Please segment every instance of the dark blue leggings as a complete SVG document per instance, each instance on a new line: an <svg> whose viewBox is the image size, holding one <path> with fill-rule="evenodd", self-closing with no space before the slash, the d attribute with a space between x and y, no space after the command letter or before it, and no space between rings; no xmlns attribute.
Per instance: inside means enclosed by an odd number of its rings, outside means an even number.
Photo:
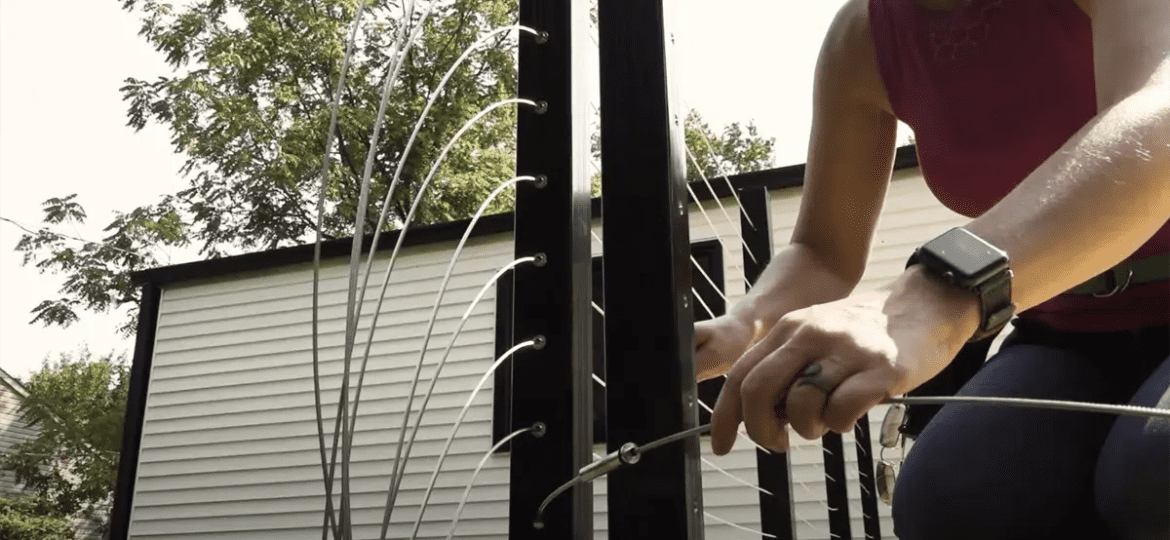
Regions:
<svg viewBox="0 0 1170 540"><path fill-rule="evenodd" d="M900 540L997 540L1051 538L1124 539L1170 539L1170 420L1009 407L950 405L943 407L921 433L900 470L892 510L896 534ZM1127 332L1095 333L1061 333L1036 323L1018 321L1001 348L960 391L961 395L1020 397L1170 407L1170 332L1166 326Z"/></svg>

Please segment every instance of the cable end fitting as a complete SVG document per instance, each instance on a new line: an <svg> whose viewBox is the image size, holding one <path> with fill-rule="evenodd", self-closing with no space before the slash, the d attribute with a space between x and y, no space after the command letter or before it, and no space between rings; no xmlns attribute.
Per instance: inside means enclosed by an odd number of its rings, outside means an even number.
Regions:
<svg viewBox="0 0 1170 540"><path fill-rule="evenodd" d="M538 44L544 44L548 42L550 36L547 31L539 31L535 37L535 42Z"/></svg>
<svg viewBox="0 0 1170 540"><path fill-rule="evenodd" d="M636 463L641 459L636 446L634 443L626 443L617 451L611 453L598 460L587 465L579 471L581 483L590 482L615 470L624 465L631 465Z"/></svg>
<svg viewBox="0 0 1170 540"><path fill-rule="evenodd" d="M625 443L618 452L619 459L626 465L632 465L640 461L641 455L636 444L632 443Z"/></svg>

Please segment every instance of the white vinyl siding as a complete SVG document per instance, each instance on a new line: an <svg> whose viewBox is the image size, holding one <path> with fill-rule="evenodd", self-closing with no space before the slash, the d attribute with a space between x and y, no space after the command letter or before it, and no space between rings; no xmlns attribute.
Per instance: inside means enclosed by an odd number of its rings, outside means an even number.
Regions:
<svg viewBox="0 0 1170 540"><path fill-rule="evenodd" d="M130 537L139 540L275 540L320 538L325 498L315 417L311 355L311 264L169 285L163 291L133 504ZM392 274L370 355L350 465L355 538L377 538L402 414L435 295L456 242L405 248ZM492 286L470 317L446 364L418 436L390 527L390 538L407 538L436 458L467 395L494 360L495 290ZM876 286L896 276L914 246L966 220L938 206L915 170L895 172L862 288ZM491 446L492 393L490 377L460 428L428 508L419 538L443 538L473 468ZM494 272L513 258L511 234L474 238L463 253L442 304L413 408L416 412L429 379L467 305ZM321 385L327 449L331 442L341 380L348 273L347 260L338 257L321 265L320 324ZM459 523L458 538L506 539L508 526L508 457L493 456L479 476ZM824 538L828 529L820 445L794 438L793 465L794 490L800 538ZM703 465L705 507L714 516L759 529L758 493ZM724 240L725 283L732 303L744 293L736 200L722 200L735 223L730 223L712 200L702 204ZM788 242L799 204L800 188L772 191L774 242L779 247ZM702 454L720 467L755 484L755 448L742 438L729 456L713 457L705 437ZM354 384L389 253L379 253L363 310L352 367ZM862 528L853 437L845 436L855 535ZM596 538L606 538L605 478L595 483ZM716 237L704 218L692 204L690 237L694 243ZM708 519L708 538L747 538L752 535ZM888 507L880 504L883 537L892 538ZM870 413L875 435L883 408Z"/></svg>
<svg viewBox="0 0 1170 540"><path fill-rule="evenodd" d="M21 419L19 411L20 398L12 388L0 382L0 454L8 453L13 446L32 439L36 436L36 432ZM14 473L7 471L0 471L0 496L21 493L22 491L16 481Z"/></svg>

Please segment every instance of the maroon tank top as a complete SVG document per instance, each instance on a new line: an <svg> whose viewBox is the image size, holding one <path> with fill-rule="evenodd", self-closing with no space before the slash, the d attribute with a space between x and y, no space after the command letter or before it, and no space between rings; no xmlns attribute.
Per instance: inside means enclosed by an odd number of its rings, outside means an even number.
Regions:
<svg viewBox="0 0 1170 540"><path fill-rule="evenodd" d="M1097 113L1090 18L1071 0L973 0L955 11L931 11L910 0L869 0L870 20L879 68L895 115L914 130L920 167L931 191L948 208L967 217L977 217L998 202ZM1060 329L1076 331L1110 331L1170 323L1170 281L1138 285L1108 298L1062 294L1019 315ZM1135 259L1170 252L1170 225L1169 221L1129 259Z"/></svg>

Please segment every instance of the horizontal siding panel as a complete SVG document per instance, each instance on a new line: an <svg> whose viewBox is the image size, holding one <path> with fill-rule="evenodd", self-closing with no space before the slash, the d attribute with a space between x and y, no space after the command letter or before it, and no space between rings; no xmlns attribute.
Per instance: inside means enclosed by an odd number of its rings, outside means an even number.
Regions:
<svg viewBox="0 0 1170 540"><path fill-rule="evenodd" d="M285 426L301 425L316 422L315 407L300 407L295 409L258 411L253 413L239 413L228 416L206 416L156 421L159 425L158 434L169 434L186 433L212 429L246 428L279 424ZM359 428L363 425L388 426L392 421L399 424L408 399L399 398L366 401L362 401L359 408ZM448 393L435 393L424 414L425 424L435 424L441 426L445 423L452 423L456 420L468 397L462 388ZM466 414L464 421L491 420L491 393L481 391L476 396ZM332 425L338 407L335 402L322 408L327 424ZM420 393L412 407L412 411L417 411L424 396ZM452 405L443 405L434 402L444 397ZM412 422L417 415L412 413Z"/></svg>
<svg viewBox="0 0 1170 540"><path fill-rule="evenodd" d="M229 313L203 321L183 323L167 334L168 344L164 351L184 348L181 340L211 336L221 332L260 331L291 327L301 332L311 331L312 318L311 303L306 300L289 300L273 306L271 311L259 311L261 304L275 304L274 302L258 301L249 308L257 311L244 317ZM397 298L391 307L397 311L381 314L378 319L378 327L380 331L394 328L402 323L428 321L434 312L435 292L423 290L409 297ZM482 290L482 283L476 283L474 287L448 290L435 317L439 320L458 320L464 316L470 303ZM343 296L331 305L322 304L319 308L319 333L343 332L345 323L345 300ZM367 332L376 302L368 299L362 306L362 315L358 322ZM481 299L472 314L489 312L494 298L494 286Z"/></svg>
<svg viewBox="0 0 1170 540"><path fill-rule="evenodd" d="M211 362L283 354L299 355L308 366L312 356L311 337L307 336L301 339L266 340L256 343L245 343L202 350L196 349L166 353L168 362L164 366L203 362ZM401 337L382 332L376 333L370 356L376 356L397 353L418 353L422 338L421 333L406 337ZM474 321L469 320L460 334L457 344L463 346L478 344L494 338L494 322L478 316ZM344 334L339 332L328 336L319 336L319 358L344 358ZM428 346L428 352L445 348L452 338L447 331L433 332L431 342ZM359 357L365 353L366 335L356 343L354 357ZM421 322L419 327L426 328Z"/></svg>
<svg viewBox="0 0 1170 540"><path fill-rule="evenodd" d="M0 384L0 454L5 453L17 445L37 437L37 431L29 426L21 417L19 412L20 398L5 385ZM0 471L0 494L16 494L22 491L13 473L6 471Z"/></svg>
<svg viewBox="0 0 1170 540"><path fill-rule="evenodd" d="M168 364L160 367L152 381L181 378L194 379L205 373L235 373L242 376L251 371L265 371L276 368L301 366L312 371L312 355L311 350L249 356L233 356L226 358L211 358L197 359L190 357L194 361ZM447 348L451 347L447 363L460 363L471 360L482 361L482 346L494 338L494 334L486 328L478 330L468 330L466 326L453 345L449 334L432 336L424 360L425 365L434 365L441 359ZM378 341L375 335L375 341L370 350L368 369L392 370L414 368L420 355L422 336L415 336L416 344L412 347L398 340ZM340 344L327 348L320 348L318 355L319 368L326 373L341 373L344 360L344 347ZM365 353L364 340L355 345L352 361L359 362Z"/></svg>
<svg viewBox="0 0 1170 540"><path fill-rule="evenodd" d="M311 342L307 337L304 344L290 340L270 340L263 344L245 343L231 347L221 347L200 356L199 351L188 351L167 354L173 359L182 363L211 362L282 354L299 358L303 365L310 366L312 358ZM423 336L413 336L405 338L388 337L383 333L380 338L377 334L370 353L371 358L393 354L418 354ZM483 320L477 320L466 325L457 342L459 347L477 345L490 338L494 338L494 326ZM336 342L321 346L318 356L319 360L344 359L344 341L340 333ZM450 334L444 332L432 336L427 355L435 354L448 345L451 340ZM365 352L365 344L363 339L360 349L355 343L355 351L350 358L360 358Z"/></svg>
<svg viewBox="0 0 1170 540"><path fill-rule="evenodd" d="M241 441L262 441L270 439L284 439L296 437L316 437L317 433L315 421L285 421L260 425L220 428L210 432L203 430L179 432L153 432L148 445L146 440L142 446L144 452L149 449L191 445L212 444L218 442ZM384 415L372 416L360 415L358 426L360 431L363 426L401 425L390 420L400 415ZM490 426L474 422L466 422L460 430L466 435L490 435ZM446 436L446 428L439 426L424 426L420 430L419 436L432 441ZM374 430L370 436L381 434L384 430Z"/></svg>
<svg viewBox="0 0 1170 540"><path fill-rule="evenodd" d="M220 388L247 383L239 377L245 376L254 377L249 383L274 383L297 380L312 372L311 354L289 355L291 362L275 367L210 373L202 376L171 377L159 380L159 393L180 392L208 388ZM367 384L379 384L394 381L407 382L417 368L419 354L405 351L397 354L371 354L367 366ZM473 372L483 373L494 358L482 357L478 359L456 359L448 358L443 372L465 374ZM444 335L431 340L435 347L429 348L424 359L424 374L428 379L435 366L442 358L447 345L442 343ZM341 376L344 365L344 359L322 361L319 359L319 369L323 385ZM351 374L356 374L362 366L363 358L360 351L350 359ZM466 349L485 346L483 342L466 344L452 350L462 352ZM385 368L387 359L402 362L393 368ZM301 383L297 389L312 388L310 379L308 387ZM421 344L421 338L415 338L416 343Z"/></svg>
<svg viewBox="0 0 1170 540"><path fill-rule="evenodd" d="M168 286L168 290L173 292L175 300L204 297L217 297L250 290L301 284L312 282L312 263L302 263L274 270L253 271L201 280L192 280ZM394 279L406 281L433 278L432 269L437 266L445 269L450 260L456 242L446 242L405 248L400 255L393 272ZM511 233L471 239L456 264L456 273L463 266L473 269L497 268L495 264L481 259L502 255L511 256ZM349 274L348 256L321 261L321 283L336 280L340 288L345 289ZM389 260L390 252L379 250L371 276L371 284L377 278L379 284ZM366 255L363 255L361 269L365 269Z"/></svg>
<svg viewBox="0 0 1170 540"><path fill-rule="evenodd" d="M131 537L138 540L320 539L324 493L312 382L311 319L312 265L302 265L168 286L163 295L131 525ZM350 465L356 538L377 538L403 410L441 278L456 242L406 248L396 263L371 351ZM491 286L469 318L444 367L412 453L391 528L391 537L408 537L421 498L456 416L494 358L495 290ZM913 247L966 219L937 205L918 174L898 171L890 185L861 288L877 285L896 277ZM474 239L460 258L438 314L413 405L416 409L467 305L497 268L512 260L511 234ZM471 406L440 474L420 538L443 538L471 473L491 444L491 378ZM319 353L326 446L330 447L342 372L348 267L343 257L322 264ZM473 489L456 537L498 540L507 537L509 464L507 454L489 458ZM817 441L804 441L793 434L790 455L799 538L825 538L828 530L823 453ZM712 201L702 203L714 226L691 204L691 241L720 238L723 243L727 297L733 303L744 294L738 211L733 198L722 201L732 220ZM758 530L758 492L703 464L704 504L712 515ZM772 191L773 235L777 248L789 243L800 202L800 188ZM742 480L756 483L755 447L742 437L728 456L711 456L707 437L702 441L703 457ZM388 253L382 252L375 264L357 338L350 383L354 385ZM855 442L844 436L854 536L858 538L862 527ZM606 485L604 477L594 484L596 538L606 538ZM706 531L711 538L746 538L753 535L707 518ZM879 504L884 536L890 538L889 509ZM875 434L885 407L870 412L871 429ZM595 241L591 249L599 256L602 245Z"/></svg>
<svg viewBox="0 0 1170 540"><path fill-rule="evenodd" d="M190 518L135 522L134 538L145 537L168 534L188 535L192 538L227 539L275 538L319 540L323 513L289 513L282 514L213 518ZM378 538L383 512L382 508L358 508L353 511L354 538ZM495 538L504 538L507 534L507 521L497 518L460 521L460 529L474 530L479 534L503 535ZM389 532L390 538L408 538L411 533L415 513L396 511ZM420 532L419 538L445 538L450 526L449 519L441 522L426 522ZM261 536L271 532L279 532L277 536ZM507 505L502 503L505 513Z"/></svg>
<svg viewBox="0 0 1170 540"><path fill-rule="evenodd" d="M273 369L264 373L264 385L254 389L231 374L216 378L210 377L189 381L181 379L171 379L167 381L168 387L166 392L160 394L160 407L209 403L218 401L286 395L290 392L305 392L309 400L302 403L313 404L313 384L311 367L303 365ZM400 387L403 392L411 385L407 378L414 374L418 358L407 358L416 365L387 369L381 368L378 363L379 357L372 357L363 382L364 388ZM448 359L435 391L450 392L441 388L452 383L443 380L456 377L472 380L472 386L486 370L486 364L471 360L453 362ZM342 375L339 368L331 374L324 371L330 367L322 365L320 383L322 395L338 394L341 385ZM431 358L423 368L421 384L429 386L431 377L434 372L436 359ZM351 364L350 389L355 388L359 380L360 358ZM378 398L364 389L363 400ZM225 384L211 387L210 382L218 379ZM251 370L254 377L261 370ZM469 392L470 387L461 390ZM192 411L193 416L200 414Z"/></svg>
<svg viewBox="0 0 1170 540"><path fill-rule="evenodd" d="M199 407L191 407L191 401L153 408L147 421L160 421L176 419L215 417L225 417L238 414L280 412L309 408L310 417L314 407L312 398L307 402L300 396L280 394L272 396L241 395L235 398L198 403ZM461 387L447 393L441 390L442 378L428 408L459 407L470 394L470 388ZM449 360L445 366L442 376L468 378L479 375L484 371L482 362L461 361L455 362ZM337 377L333 377L332 384L323 385L321 398L324 407L336 410L339 392ZM369 403L383 403L389 400L403 405L406 400L404 396L370 398L368 392L361 397L360 405L364 411ZM423 377L415 393L417 399L425 395L430 383L429 378L435 367L431 364L424 367ZM370 383L377 372L391 370L370 370L367 375L365 390L378 386ZM410 383L396 381L392 386L401 387L400 394L405 394ZM480 393L489 392L490 382Z"/></svg>
<svg viewBox="0 0 1170 540"><path fill-rule="evenodd" d="M280 498L316 497L323 502L324 492L324 482L319 460L314 456L310 474L298 473L298 478L278 482L229 485L232 489L225 491L216 486L206 487L189 487L182 489L169 489L147 490L151 497L140 506L181 506L187 504L233 501L247 501ZM463 489L482 456L478 454L452 454L445 463L436 483L437 487ZM490 488L507 488L509 480L506 457L494 457L477 478L473 493L480 493ZM379 474L351 477L351 488L354 493L382 493L384 497L389 487L389 471L393 461L389 461ZM433 471L434 459L427 461L424 466L412 458L408 465L407 475L403 481L402 489L408 491L422 490L428 484ZM338 477L334 482L334 495L340 493L339 467Z"/></svg>
<svg viewBox="0 0 1170 540"><path fill-rule="evenodd" d="M312 310L311 282L300 285L295 293L280 294L276 291L268 289L254 289L226 298L223 304L211 306L212 297L201 298L202 302L190 300L175 300L175 310L160 318L160 329L228 319L247 318L262 314L272 314ZM394 283L387 288L384 302L392 298L398 305L398 309L432 307L441 282L433 275L431 281L403 284ZM454 298L443 303L465 306L482 289L498 268L508 263L510 259L501 257L493 259L496 263L490 271L467 273L454 276L449 280L444 299ZM337 315L344 316L344 307L348 301L347 283L337 280L339 287L319 291L319 309L324 312L337 311ZM364 297L363 311L373 310L379 299L380 285L371 284ZM392 316L396 312L384 312L383 316Z"/></svg>
<svg viewBox="0 0 1170 540"><path fill-rule="evenodd" d="M311 329L310 324L267 327L252 331L246 330L226 329L222 333L162 340L158 344L158 354L181 351L211 349L236 345L275 342L299 342L310 343ZM385 324L380 320L375 335L375 341L380 334L383 340L387 339L422 338L429 325L429 310L416 310L417 318L411 321L398 321L394 324ZM345 319L339 318L321 321L318 334L322 346L344 345L345 329ZM445 319L437 321L432 333L442 335L454 331L463 312L449 313ZM362 344L368 339L369 327L373 317L369 314L361 316L357 335ZM493 322L490 317L473 317L475 320L468 320L464 329L471 330L481 329L486 325L490 326ZM392 309L396 306L392 304L386 307Z"/></svg>
<svg viewBox="0 0 1170 540"><path fill-rule="evenodd" d="M35 437L37 433L36 431L20 420L15 420L7 424L0 424L0 450L6 449L10 446L5 446L5 444L17 444Z"/></svg>
<svg viewBox="0 0 1170 540"><path fill-rule="evenodd" d="M143 507L139 518L142 522L205 518L250 518L294 514L311 517L320 520L323 515L324 493L321 489L319 494L271 499L254 499L242 504L238 501L221 501L179 505L158 505ZM491 518L507 512L508 485L504 484L472 491L481 498L476 502L467 504L460 518ZM432 492L424 519L432 522L440 520L444 523L450 522L465 491L465 484L452 483L448 486L437 488ZM352 506L356 511L383 510L386 502L388 482L383 482L369 490L353 490L350 497ZM395 510L395 517L412 523L418 513L417 508L425 494L423 489L413 489L400 492L397 502L403 506ZM334 503L340 507L340 496L335 496ZM403 508L413 507L412 511L402 512Z"/></svg>
<svg viewBox="0 0 1170 540"><path fill-rule="evenodd" d="M237 471L211 472L188 475L176 475L172 478L157 476L142 477L143 485L135 487L143 493L172 493L188 490L220 489L219 499L248 499L237 492L246 493L253 488L281 486L287 488L298 487L298 492L286 491L283 496L323 494L323 476L319 460L312 465L275 469L258 469L244 477ZM394 451L390 451L388 462L362 462L351 465L351 478L354 486L363 486L364 490L386 489ZM481 473L476 483L477 486L508 483L508 463L502 458L493 458ZM424 481L428 481L432 469L414 470L419 466L412 457L403 486L422 486ZM415 454L425 454L427 449L416 446ZM441 475L440 482L446 482L446 477ZM145 506L151 503L142 501Z"/></svg>

